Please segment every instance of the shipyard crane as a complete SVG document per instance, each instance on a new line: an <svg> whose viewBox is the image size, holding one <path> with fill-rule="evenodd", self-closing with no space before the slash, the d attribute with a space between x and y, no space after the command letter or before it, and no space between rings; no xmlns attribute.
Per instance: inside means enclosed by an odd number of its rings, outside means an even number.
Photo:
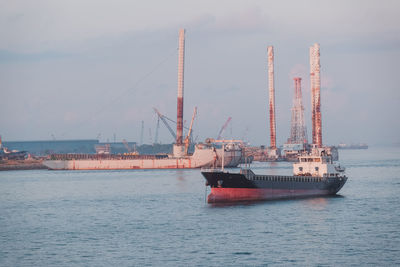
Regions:
<svg viewBox="0 0 400 267"><path fill-rule="evenodd" d="M189 146L190 144L190 139L192 131L192 128L195 117L197 113L197 107L195 107L194 110L192 118L188 132L188 133L184 141L185 145L185 155L187 155Z"/></svg>
<svg viewBox="0 0 400 267"><path fill-rule="evenodd" d="M229 117L225 123L220 130L218 134L218 135L217 139L221 139L222 135L222 134L228 125L232 118L233 117Z"/></svg>
<svg viewBox="0 0 400 267"><path fill-rule="evenodd" d="M170 126L167 121L168 120L166 119L171 120L169 119L158 111L156 108L153 108L157 115L158 115L159 119L163 120L162 121L165 125L173 137L175 141L176 138L176 135L172 128Z"/></svg>
<svg viewBox="0 0 400 267"><path fill-rule="evenodd" d="M173 123L176 124L177 124L177 122L170 118L164 115L162 116L167 120L168 120ZM186 119L183 123L183 128L187 130L189 129L186 125L185 127L186 121Z"/></svg>
<svg viewBox="0 0 400 267"><path fill-rule="evenodd" d="M165 119L175 124L177 123L176 121L160 113L164 119ZM183 128L188 130L189 129L186 125L185 127L186 121L186 120L182 123L184 124ZM160 115L157 113L156 111L157 115ZM157 108L152 108L155 109Z"/></svg>

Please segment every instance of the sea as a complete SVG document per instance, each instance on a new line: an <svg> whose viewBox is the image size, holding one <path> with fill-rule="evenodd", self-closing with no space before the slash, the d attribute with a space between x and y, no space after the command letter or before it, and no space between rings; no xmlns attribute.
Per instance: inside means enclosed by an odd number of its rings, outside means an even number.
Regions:
<svg viewBox="0 0 400 267"><path fill-rule="evenodd" d="M340 150L340 162L346 169L348 180L337 196L258 202L233 203L221 205L206 204L206 195L210 192L199 170L132 170L110 171L59 171L37 170L0 172L0 266L367 266L400 266L400 147L371 147L366 150ZM254 173L267 174L292 174L291 164L286 162L270 163L252 163Z"/></svg>

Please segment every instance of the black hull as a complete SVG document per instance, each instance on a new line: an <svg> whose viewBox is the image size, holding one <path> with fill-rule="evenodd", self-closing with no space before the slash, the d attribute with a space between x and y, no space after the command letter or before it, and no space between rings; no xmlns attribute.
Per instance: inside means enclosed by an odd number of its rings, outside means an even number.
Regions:
<svg viewBox="0 0 400 267"><path fill-rule="evenodd" d="M341 189L347 180L346 176L338 177L323 177L301 176L284 176L262 175L256 175L250 170L240 173L231 173L218 171L202 172L207 181L211 188L211 193L208 197L208 202L223 202L241 200L255 200L274 199L296 197L303 197L321 195L334 195Z"/></svg>

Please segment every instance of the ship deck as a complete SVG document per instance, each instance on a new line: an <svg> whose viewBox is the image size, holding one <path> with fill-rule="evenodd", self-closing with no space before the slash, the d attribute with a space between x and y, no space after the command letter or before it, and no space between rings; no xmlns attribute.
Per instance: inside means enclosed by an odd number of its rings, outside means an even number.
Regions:
<svg viewBox="0 0 400 267"><path fill-rule="evenodd" d="M113 154L53 154L48 158L51 160L125 160L146 159L164 159L168 158L168 155L164 154L160 155L135 155Z"/></svg>

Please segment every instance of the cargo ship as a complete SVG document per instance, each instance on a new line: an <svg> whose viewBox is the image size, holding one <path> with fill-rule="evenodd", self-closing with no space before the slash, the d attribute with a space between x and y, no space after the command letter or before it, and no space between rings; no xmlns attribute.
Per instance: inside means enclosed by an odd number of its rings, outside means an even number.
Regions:
<svg viewBox="0 0 400 267"><path fill-rule="evenodd" d="M314 148L310 153L300 156L298 162L293 163L293 175L288 176L278 175L262 175L256 174L249 168L244 168L237 172L228 172L222 169L202 170L202 174L206 180L206 186L211 186L211 192L206 199L208 203L264 200L303 197L329 195L335 195L343 186L347 182L347 177L344 172L346 170L338 164L334 163L331 155L321 148Z"/></svg>

